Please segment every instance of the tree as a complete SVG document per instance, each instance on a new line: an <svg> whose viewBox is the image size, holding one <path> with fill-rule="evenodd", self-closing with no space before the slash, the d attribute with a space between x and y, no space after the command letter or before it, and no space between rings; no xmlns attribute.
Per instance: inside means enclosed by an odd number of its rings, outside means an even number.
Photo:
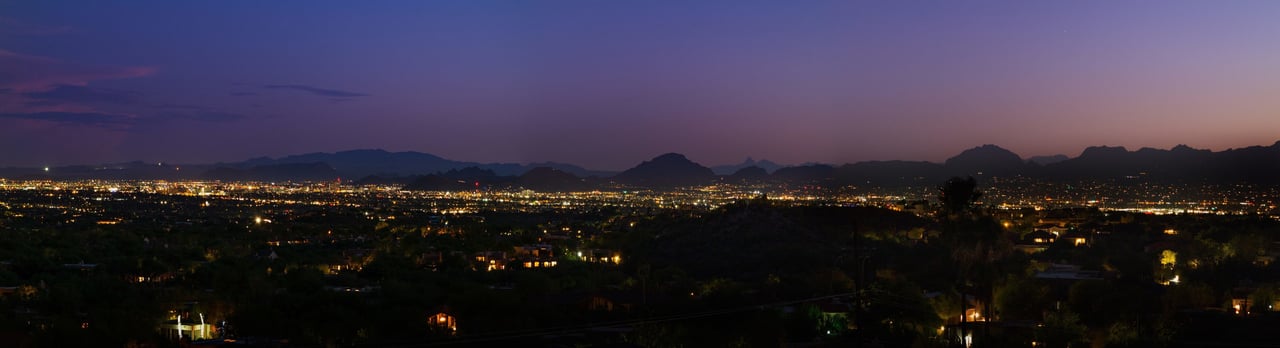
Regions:
<svg viewBox="0 0 1280 348"><path fill-rule="evenodd" d="M982 196L981 192L977 191L977 184L975 179L971 177L963 178L957 177L953 177L937 188L939 196L939 200L944 214L965 214L970 213L973 209L973 204Z"/></svg>
<svg viewBox="0 0 1280 348"><path fill-rule="evenodd" d="M1079 319L1077 315L1069 311L1053 311L1045 314L1043 326L1038 327L1036 331L1037 340L1043 343L1045 347L1060 347L1067 348L1084 346L1085 330L1085 326L1079 323Z"/></svg>
<svg viewBox="0 0 1280 348"><path fill-rule="evenodd" d="M939 199L942 206L942 219L944 231L944 242L951 247L953 259L956 263L961 283L957 285L963 309L967 307L966 296L966 287L973 286L975 294L986 303L984 316L989 320L994 316L992 303L996 273L995 263L1011 250L1010 242L1002 237L1003 228L990 217L980 213L973 204L983 195L977 189L976 180L971 177L965 178L954 177L938 187ZM962 323L966 317L961 316Z"/></svg>

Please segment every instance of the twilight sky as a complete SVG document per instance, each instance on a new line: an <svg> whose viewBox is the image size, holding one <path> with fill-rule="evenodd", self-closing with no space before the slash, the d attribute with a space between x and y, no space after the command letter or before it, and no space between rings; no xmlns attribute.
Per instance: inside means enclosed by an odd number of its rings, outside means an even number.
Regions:
<svg viewBox="0 0 1280 348"><path fill-rule="evenodd" d="M1280 141L1280 1L773 1L331 1L0 1L0 166L37 166L141 160L197 163L365 148L426 152L452 159L487 162L559 161L600 169L622 169L665 152L680 152L705 165L736 163L749 156L787 163L897 159L940 161L970 147L992 142L1022 155L1077 154L1089 145L1168 148L1178 144L1217 150Z"/></svg>

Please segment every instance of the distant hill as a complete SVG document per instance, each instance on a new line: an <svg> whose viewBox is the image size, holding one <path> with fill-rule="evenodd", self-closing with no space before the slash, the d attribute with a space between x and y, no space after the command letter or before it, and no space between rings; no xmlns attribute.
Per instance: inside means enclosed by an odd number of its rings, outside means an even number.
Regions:
<svg viewBox="0 0 1280 348"><path fill-rule="evenodd" d="M894 186L935 185L947 179L943 165L931 162L915 161L871 161L843 165L838 169L839 183L844 185L865 186Z"/></svg>
<svg viewBox="0 0 1280 348"><path fill-rule="evenodd" d="M767 160L756 161L749 157L742 162L742 163L730 165L722 165L710 167L716 175L730 175L742 169L750 167L757 167L762 169L768 173L772 173L783 166Z"/></svg>
<svg viewBox="0 0 1280 348"><path fill-rule="evenodd" d="M514 180L513 187L521 188L543 192L569 192L585 190L593 186L588 181L572 174L561 170L549 167L539 167L530 170Z"/></svg>
<svg viewBox="0 0 1280 348"><path fill-rule="evenodd" d="M203 175L205 179L228 181L320 181L337 180L340 174L326 163L290 163L288 164L263 165L245 169L225 167L219 167L206 171Z"/></svg>
<svg viewBox="0 0 1280 348"><path fill-rule="evenodd" d="M531 168L526 172L542 167L549 168L571 174L575 176L584 178L589 177L611 177L619 173L618 172L610 171L591 170L571 164L551 162L537 162L528 164L526 167Z"/></svg>
<svg viewBox="0 0 1280 348"><path fill-rule="evenodd" d="M1043 166L1064 161L1070 159L1070 158L1065 155L1059 154L1058 155L1042 156L1033 156L1028 159L1028 162L1034 164Z"/></svg>
<svg viewBox="0 0 1280 348"><path fill-rule="evenodd" d="M1062 155L1033 157L1028 160L995 145L983 145L963 151L941 163L918 161L871 161L839 165L809 164L769 169L775 163L748 159L741 164L717 167L721 174L675 153L661 155L620 173L590 170L571 164L547 162L528 164L462 162L420 152L389 152L381 150L360 150L287 156L277 159L261 157L233 163L203 164L182 164L131 162L91 166L81 165L44 168L0 168L0 177L12 179L204 180L319 181L342 179L364 184L403 185L412 189L472 190L478 188L526 188L551 191L597 189L610 181L631 186L658 188L711 184L717 182L737 183L752 182L829 186L929 186L937 184L952 176L973 176L981 180L997 177L1020 176L1048 180L1070 181L1089 180L1135 180L1181 182L1280 184L1280 145L1279 141L1269 146L1253 146L1216 152L1179 145L1167 150L1148 148L1131 151L1122 147L1093 146L1072 159Z"/></svg>
<svg viewBox="0 0 1280 348"><path fill-rule="evenodd" d="M1043 173L1036 173L1038 177L1062 180L1095 179L1140 179L1160 181L1179 181L1216 182L1220 183L1249 182L1260 184L1280 184L1280 141L1270 146L1258 146L1214 152L1207 150L1194 149L1181 144L1169 150L1146 148L1131 152L1122 147L1088 147L1078 157L1044 166Z"/></svg>
<svg viewBox="0 0 1280 348"><path fill-rule="evenodd" d="M824 164L812 164L810 165L794 166L781 168L772 173L772 178L779 181L803 184L823 184L828 183L835 178L836 171L834 167Z"/></svg>
<svg viewBox="0 0 1280 348"><path fill-rule="evenodd" d="M756 166L748 166L750 167L741 168L725 178L727 182L739 184L758 183L766 181L770 179L770 174L763 168Z"/></svg>
<svg viewBox="0 0 1280 348"><path fill-rule="evenodd" d="M675 153L668 153L644 162L613 177L614 181L622 184L638 186L664 188L668 187L701 185L710 184L715 177L712 170L689 160L683 155Z"/></svg>
<svg viewBox="0 0 1280 348"><path fill-rule="evenodd" d="M451 170L472 167L493 171L496 175L509 176L518 176L535 167L550 167L584 177L591 176L612 176L612 172L590 170L570 164L547 162L524 165L516 163L482 163L450 160L432 154L417 152L390 152L378 149L365 149L326 153L313 153L287 156L276 159L261 157L234 163L219 163L219 167L244 168L267 165L305 163L327 163L345 178L362 178L370 176L387 177L426 175Z"/></svg>
<svg viewBox="0 0 1280 348"><path fill-rule="evenodd" d="M390 152L382 150L353 150L333 153L313 153L288 156L277 159L264 158L257 158L238 163L230 163L223 165L227 167L244 167L281 164L308 163L327 163L340 173L351 178L358 178L372 175L385 176L412 175L420 175L479 165L474 163L455 161L429 154L416 152Z"/></svg>
<svg viewBox="0 0 1280 348"><path fill-rule="evenodd" d="M993 176L1005 176L1023 173L1027 169L1026 164L1017 154L994 145L988 144L963 151L958 155L948 159L943 163L949 175L968 176L986 175Z"/></svg>

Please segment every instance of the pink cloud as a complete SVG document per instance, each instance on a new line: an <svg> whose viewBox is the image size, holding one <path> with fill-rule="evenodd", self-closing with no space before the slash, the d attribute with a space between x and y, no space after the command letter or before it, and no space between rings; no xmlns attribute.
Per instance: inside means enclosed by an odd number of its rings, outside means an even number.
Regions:
<svg viewBox="0 0 1280 348"><path fill-rule="evenodd" d="M154 74L157 69L150 67L118 67L68 62L52 58L23 54L0 49L0 89L9 89L21 92L44 90L51 88L56 85L87 85L90 81L142 77Z"/></svg>

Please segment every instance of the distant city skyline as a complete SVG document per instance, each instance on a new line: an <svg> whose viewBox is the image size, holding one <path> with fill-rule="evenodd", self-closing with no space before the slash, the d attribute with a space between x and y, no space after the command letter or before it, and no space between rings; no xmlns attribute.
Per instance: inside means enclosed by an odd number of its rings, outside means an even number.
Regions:
<svg viewBox="0 0 1280 348"><path fill-rule="evenodd" d="M564 162L601 170L621 170L663 153L679 152L704 165L737 164L747 157L787 164L903 160L940 162L969 148L992 143L1026 157L1061 154L1074 157L1090 145L1166 148L1181 144L1217 151L1280 141L1280 40L1280 2L1041 2L891 3L831 2L777 3L733 2L475 2L285 3L233 2L207 3L70 1L66 2L0 2L0 166L51 166L140 160L203 163L358 149L425 152L451 159L482 162Z"/></svg>

